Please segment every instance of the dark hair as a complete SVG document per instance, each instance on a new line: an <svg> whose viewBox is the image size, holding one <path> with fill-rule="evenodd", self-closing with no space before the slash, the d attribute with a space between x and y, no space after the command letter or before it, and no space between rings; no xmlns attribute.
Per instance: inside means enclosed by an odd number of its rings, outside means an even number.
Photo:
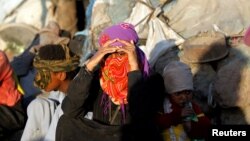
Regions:
<svg viewBox="0 0 250 141"><path fill-rule="evenodd" d="M38 54L40 58L40 59L45 60L62 60L66 59L65 51L64 50L61 45L55 45L49 44L51 45L46 45L40 48L39 50L39 54ZM71 80L74 78L79 71L80 69L80 67L79 67L74 70L66 73L66 79ZM69 51L70 56L74 56L75 54L70 51L70 53Z"/></svg>

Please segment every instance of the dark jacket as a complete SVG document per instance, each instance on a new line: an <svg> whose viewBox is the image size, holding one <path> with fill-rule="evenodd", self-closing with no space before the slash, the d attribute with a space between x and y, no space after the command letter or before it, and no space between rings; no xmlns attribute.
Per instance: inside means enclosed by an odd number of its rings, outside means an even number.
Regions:
<svg viewBox="0 0 250 141"><path fill-rule="evenodd" d="M115 120L114 125L110 125L109 118L109 114L103 114L104 110L102 105L100 105L103 94L101 88L100 88L98 72L94 74L91 74L84 69L84 67L80 69L80 70L77 76L70 83L67 95L62 103L62 109L64 113L60 119L57 126L56 137L56 141L80 141L84 140L93 141L105 141L105 140L109 141L113 141L120 140L121 134L121 113L119 113ZM132 87L138 83L140 83L142 79L140 71L134 71L128 73L128 98L131 94L130 92ZM93 120L89 120L84 118L86 112L93 110ZM112 105L111 111L111 115L113 115L116 109L116 105ZM127 121L129 121L129 114L126 113Z"/></svg>
<svg viewBox="0 0 250 141"><path fill-rule="evenodd" d="M129 95L128 100L129 108L129 112L131 116L131 119L129 123L122 127L122 141L140 141L138 140L147 141L163 141L163 139L161 135L161 132L158 127L155 121L155 116L162 106L165 93L164 82L162 76L159 74L155 73L150 75L150 76L140 83L138 83L131 88L131 95Z"/></svg>

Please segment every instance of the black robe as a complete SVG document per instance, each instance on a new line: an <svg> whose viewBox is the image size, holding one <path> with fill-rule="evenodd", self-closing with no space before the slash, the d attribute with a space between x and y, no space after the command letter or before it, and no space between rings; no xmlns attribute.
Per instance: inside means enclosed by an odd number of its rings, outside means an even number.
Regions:
<svg viewBox="0 0 250 141"><path fill-rule="evenodd" d="M160 140L160 136L158 130L153 121L153 118L161 102L157 99L161 99L161 97L157 95L158 91L162 91L161 87L155 91L154 86L161 86L162 82L161 77L149 77L152 79L147 79L148 83L144 80L140 71L133 71L128 73L128 104L125 112L126 114L126 124L121 124L121 113L118 114L113 125L110 124L108 120L109 116L103 114L103 108L100 104L102 93L99 83L99 78L98 74L91 74L87 72L83 67L79 73L76 77L71 83L68 90L68 94L62 103L62 108L64 113L59 120L57 127L56 136L56 141L105 141L138 140L143 139L155 141ZM87 112L93 110L93 120L89 120L84 117ZM116 106L113 105L111 110L113 115Z"/></svg>

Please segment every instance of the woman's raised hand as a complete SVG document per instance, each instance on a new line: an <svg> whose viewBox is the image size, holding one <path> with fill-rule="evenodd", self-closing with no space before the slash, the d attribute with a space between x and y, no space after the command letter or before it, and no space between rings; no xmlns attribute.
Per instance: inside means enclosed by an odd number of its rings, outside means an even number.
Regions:
<svg viewBox="0 0 250 141"><path fill-rule="evenodd" d="M117 52L118 48L118 47L109 46L113 43L117 41L117 39L112 39L114 40L110 40L105 43L102 47L99 47L98 51L90 58L86 64L86 66L89 71L93 71L94 69L100 62L106 54Z"/></svg>
<svg viewBox="0 0 250 141"><path fill-rule="evenodd" d="M139 69L137 57L136 48L133 41L132 40L129 42L123 40L117 39L117 41L125 45L123 47L119 47L117 51L118 52L124 52L128 54L129 63L130 67L130 71L138 70Z"/></svg>

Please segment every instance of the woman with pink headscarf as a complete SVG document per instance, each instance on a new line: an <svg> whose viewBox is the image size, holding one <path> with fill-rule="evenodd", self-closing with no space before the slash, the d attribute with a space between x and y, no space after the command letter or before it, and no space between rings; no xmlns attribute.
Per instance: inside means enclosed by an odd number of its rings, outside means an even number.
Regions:
<svg viewBox="0 0 250 141"><path fill-rule="evenodd" d="M104 141L112 141L121 140L121 126L129 123L130 119L129 109L128 105L130 96L136 94L133 89L149 75L149 68L147 60L143 52L139 49L138 44L139 38L134 28L134 26L128 23L122 23L105 28L100 35L99 40L99 44L100 46L97 52L88 60L85 63L78 74L71 83L68 90L68 94L65 98L62 104L62 108L65 114L60 119L58 123L56 137L57 141L83 140ZM82 117L89 111L93 111L93 120L89 120Z"/></svg>

